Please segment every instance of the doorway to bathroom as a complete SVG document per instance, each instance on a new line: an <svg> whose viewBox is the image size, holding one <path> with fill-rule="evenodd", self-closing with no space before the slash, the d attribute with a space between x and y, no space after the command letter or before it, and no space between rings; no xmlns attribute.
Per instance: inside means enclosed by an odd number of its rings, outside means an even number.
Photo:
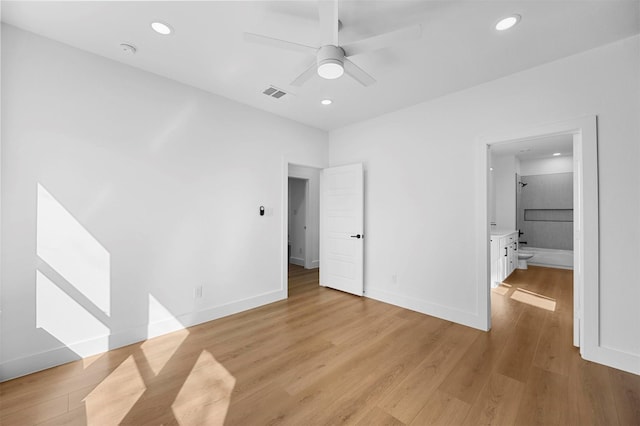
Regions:
<svg viewBox="0 0 640 426"><path fill-rule="evenodd" d="M552 272L541 268L555 268L573 270L574 228L573 218L574 188L573 133L561 134L489 145L489 190L490 195L489 212L492 240L501 235L510 235L511 240L505 253L511 255L511 268L502 274L500 282L492 282L492 316L496 318L500 310L496 305L502 305L502 298L510 299L507 303L522 303L553 311L557 309L570 314L569 321L573 318L573 287L558 289L572 283L573 277L565 272L562 279ZM503 253L500 249L498 255L492 252L491 269L496 269ZM579 324L574 330L574 345L579 347ZM569 304L564 300L557 300L559 294L570 292ZM552 281L556 282L555 287L547 284Z"/></svg>
<svg viewBox="0 0 640 426"><path fill-rule="evenodd" d="M506 343L507 358L518 357L519 359L506 374L525 380L527 364L563 374L567 372L573 350L573 198L573 136L569 133L542 138L505 143L489 147L489 171L490 213L492 254L491 259L492 279L491 302L492 325L495 330L510 330L515 333ZM529 348L525 355L515 353L525 346ZM510 269L503 268L510 261Z"/></svg>
<svg viewBox="0 0 640 426"><path fill-rule="evenodd" d="M481 139L483 143L482 161L485 166L482 178L486 191L484 195L487 207L484 225L487 233L480 251L486 254L487 261L486 269L482 269L487 297L487 324L491 328L491 314L490 251L488 245L491 233L491 223L507 227L515 231L517 227L516 199L519 194L523 211L521 221L530 222L529 233L523 241L542 241L559 240L562 233L571 234L569 245L573 244L573 277L569 278L573 295L572 330L573 345L579 346L583 358L598 350L598 312L599 308L598 289L598 212L596 118L592 116L547 125L534 129L514 132L510 135ZM532 178L523 179L523 176L539 176L548 163L531 161L525 167L529 170L526 174L516 169L515 154L526 154L547 145L552 146L555 139L557 148L548 154L563 153L562 143L572 147L571 165L573 174L568 185L566 176L553 184L537 182ZM522 199L523 190L530 189L539 184L542 188L546 185L569 186L573 195L571 210L565 206L553 207L543 205L539 208L523 204L530 202ZM502 151L506 152L510 150L513 155L510 186L514 189L506 198L510 209L502 209L492 189L498 164L490 164L492 151ZM551 301L539 294L528 294L519 292L517 297L537 301L544 305ZM547 263L547 254L542 253L537 260L555 268L561 267ZM541 228L544 222L553 223L555 228ZM569 271L570 264L557 271ZM556 278L542 278L547 284ZM562 244L567 244L566 238L562 238ZM547 234L552 234L550 239L543 236ZM514 295L514 289L508 295Z"/></svg>
<svg viewBox="0 0 640 426"><path fill-rule="evenodd" d="M491 229L514 230L518 233L514 242L514 253L521 258L520 263L514 262L514 267L525 269L528 264L556 268L573 269L574 230L573 222L574 210L573 137L570 133L543 138L502 144L491 147L490 152L490 219Z"/></svg>

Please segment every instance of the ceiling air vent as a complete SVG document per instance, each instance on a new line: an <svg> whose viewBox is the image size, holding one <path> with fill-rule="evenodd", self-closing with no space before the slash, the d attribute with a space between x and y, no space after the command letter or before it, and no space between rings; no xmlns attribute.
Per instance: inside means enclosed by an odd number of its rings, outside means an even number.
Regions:
<svg viewBox="0 0 640 426"><path fill-rule="evenodd" d="M282 98L283 96L287 94L286 92L273 86L269 86L268 88L263 91L263 94L278 99Z"/></svg>

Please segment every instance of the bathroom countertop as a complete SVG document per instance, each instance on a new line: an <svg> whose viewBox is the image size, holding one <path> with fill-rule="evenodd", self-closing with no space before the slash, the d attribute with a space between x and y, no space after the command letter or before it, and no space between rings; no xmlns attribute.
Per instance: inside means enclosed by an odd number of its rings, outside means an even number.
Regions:
<svg viewBox="0 0 640 426"><path fill-rule="evenodd" d="M495 230L491 230L491 237L502 237L513 233L517 233L517 231L515 230L505 230L497 229Z"/></svg>

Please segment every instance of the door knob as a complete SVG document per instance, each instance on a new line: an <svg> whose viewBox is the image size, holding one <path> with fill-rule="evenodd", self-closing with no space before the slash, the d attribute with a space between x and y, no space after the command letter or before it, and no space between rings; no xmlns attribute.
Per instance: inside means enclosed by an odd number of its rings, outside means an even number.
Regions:
<svg viewBox="0 0 640 426"><path fill-rule="evenodd" d="M349 237L354 238L360 239L361 237L361 235L359 234L355 234L357 235L352 235Z"/></svg>

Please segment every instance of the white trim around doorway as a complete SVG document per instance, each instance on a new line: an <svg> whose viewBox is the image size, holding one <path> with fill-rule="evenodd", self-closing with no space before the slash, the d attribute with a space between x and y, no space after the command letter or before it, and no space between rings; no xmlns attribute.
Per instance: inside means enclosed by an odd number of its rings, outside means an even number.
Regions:
<svg viewBox="0 0 640 426"><path fill-rule="evenodd" d="M478 270L478 286L479 316L486 330L491 329L490 274L490 258L489 241L490 237L488 191L488 182L489 164L488 151L490 145L534 139L563 134L572 134L574 138L574 184L578 185L574 201L574 211L577 216L574 228L574 244L577 248L574 261L574 308L576 312L575 318L579 323L579 342L581 356L585 359L628 371L637 373L638 360L636 356L602 346L600 336L599 226L598 168L597 147L597 117L592 115L515 131L506 134L480 137L478 147L478 197L477 202L481 212L478 216L476 244L479 255Z"/></svg>

